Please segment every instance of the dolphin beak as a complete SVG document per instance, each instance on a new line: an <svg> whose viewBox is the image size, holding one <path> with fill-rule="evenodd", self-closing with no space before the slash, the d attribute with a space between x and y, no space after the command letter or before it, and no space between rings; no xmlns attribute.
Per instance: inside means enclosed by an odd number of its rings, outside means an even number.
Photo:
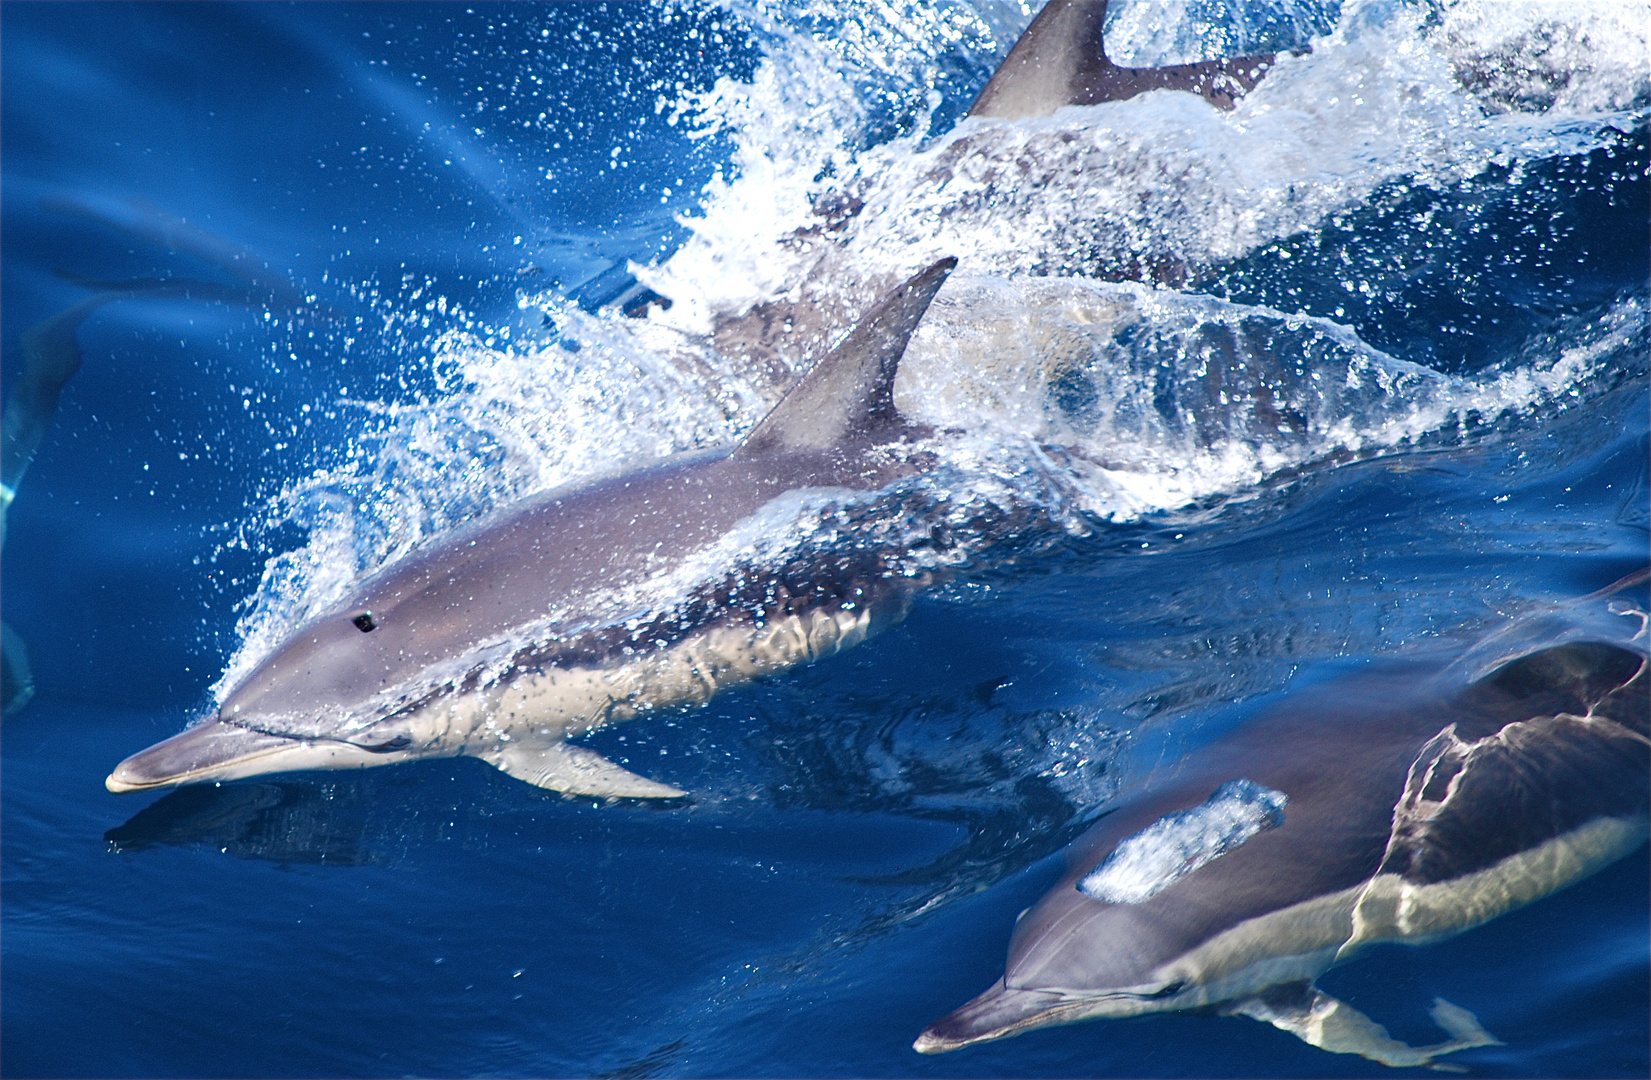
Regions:
<svg viewBox="0 0 1651 1080"><path fill-rule="evenodd" d="M281 770L282 766L264 760L273 755L298 749L304 745L297 740L238 727L214 718L182 732L124 760L106 779L106 786L111 792L122 793L207 780L223 780Z"/></svg>
<svg viewBox="0 0 1651 1080"><path fill-rule="evenodd" d="M976 1043L1002 1038L1052 1021L1049 1015L1075 1003L1059 993L1009 988L1001 978L998 983L976 998L925 1029L912 1046L916 1051L926 1054L943 1053Z"/></svg>

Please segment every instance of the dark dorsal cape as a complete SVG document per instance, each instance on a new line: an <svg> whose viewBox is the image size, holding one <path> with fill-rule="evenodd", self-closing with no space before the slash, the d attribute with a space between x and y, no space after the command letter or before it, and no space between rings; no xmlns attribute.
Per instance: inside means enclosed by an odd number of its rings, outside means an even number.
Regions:
<svg viewBox="0 0 1651 1080"><path fill-rule="evenodd" d="M970 108L969 114L1010 120L1051 114L1064 105L1088 105L1124 100L1158 88L1195 92L1222 110L1231 108L1235 99L1253 87L1276 59L1273 54L1158 68L1125 68L1112 63L1106 55L1103 36L1108 0L1051 0L1030 25Z"/></svg>
<svg viewBox="0 0 1651 1080"><path fill-rule="evenodd" d="M1608 644L1578 643L1543 650L1507 664L1455 699L1451 725L1419 748L1394 811L1392 834L1380 870L1420 886L1453 880L1540 845L1601 817L1645 816L1651 800L1651 706L1643 657Z"/></svg>

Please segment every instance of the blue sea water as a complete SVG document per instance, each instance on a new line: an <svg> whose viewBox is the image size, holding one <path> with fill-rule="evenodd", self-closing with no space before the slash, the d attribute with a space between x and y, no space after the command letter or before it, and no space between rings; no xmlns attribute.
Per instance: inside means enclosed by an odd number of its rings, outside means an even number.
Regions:
<svg viewBox="0 0 1651 1080"><path fill-rule="evenodd" d="M959 119L1030 16L1016 4L160 4L0 4L0 188L5 386L17 383L23 330L88 295L86 283L174 277L245 287L178 222L252 253L309 300L117 299L80 328L83 362L6 519L3 615L28 646L37 693L4 727L0 801L0 1069L8 1076L1379 1076L1393 1071L1241 1018L1171 1015L1053 1028L931 1059L909 1049L918 1031L998 978L1013 919L1061 874L1060 849L1118 798L1283 694L1383 660L1442 660L1647 563L1648 82L1644 8L1596 4L1185 2L1116 11L1112 48L1140 64L1310 43L1229 115L1170 93L997 126ZM928 495L952 531L940 585L897 628L844 655L589 737L596 750L693 794L669 805L563 798L466 759L116 796L102 783L117 761L195 720L294 623L379 566L520 495L739 437L820 347L806 336L772 363L724 346L712 328L758 303L863 307L867 292L948 253L962 260L902 367L900 408L949 432ZM1451 1058L1477 1076L1644 1076L1651 1065L1651 871L1644 848L1596 877L1440 945L1375 949L1320 981L1407 1041L1432 1042L1435 996L1471 1009L1504 1043ZM613 309L647 288L674 301L634 320ZM1140 264L1165 268L1163 289L1118 280Z"/></svg>

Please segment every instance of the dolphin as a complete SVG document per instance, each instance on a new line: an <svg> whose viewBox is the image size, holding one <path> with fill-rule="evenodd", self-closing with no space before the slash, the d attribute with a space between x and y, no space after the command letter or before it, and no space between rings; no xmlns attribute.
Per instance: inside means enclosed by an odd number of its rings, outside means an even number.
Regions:
<svg viewBox="0 0 1651 1080"><path fill-rule="evenodd" d="M1193 93L1220 110L1229 110L1278 63L1279 55L1272 53L1154 68L1117 66L1107 55L1104 33L1109 0L1050 0L1022 33L966 113L987 122L1015 122L1054 115L1060 108L1122 102L1153 90ZM853 254L842 237L866 206L852 189L824 195L812 208L818 223L794 233L789 241L807 250L824 238L820 260L796 290L809 302L798 304L788 299L765 302L717 317L711 336L712 347L722 355L739 357L783 379L789 371L781 357L819 355L839 323L839 310L854 297L843 295L842 281ZM1177 261L1122 250L1090 271L1103 280L1132 280L1179 287L1195 276L1195 269ZM670 309L671 299L632 281L614 302L629 316L646 319L655 307ZM966 151L970 141L964 139L936 161L930 180L940 187L950 182L953 154ZM882 286L875 280L862 283L869 296Z"/></svg>
<svg viewBox="0 0 1651 1080"><path fill-rule="evenodd" d="M100 282L57 269L57 276L94 291L92 295L27 328L19 339L23 367L0 412L0 549L5 545L7 518L19 486L53 422L63 390L83 365L77 334L80 325L103 305L123 299L180 299L282 309L294 314L325 313L269 266L246 249L139 202L114 202L99 206L75 198L55 197L42 200L42 210L86 219L133 239L199 258L237 280L237 285L179 277ZM12 716L33 698L34 684L26 644L10 625L0 622L0 715Z"/></svg>
<svg viewBox="0 0 1651 1080"><path fill-rule="evenodd" d="M899 416L891 388L906 343L957 260L947 257L895 288L796 384L735 449L675 457L655 467L527 499L485 523L463 529L363 582L345 604L304 624L221 699L219 707L202 722L119 763L105 784L116 793L293 770L369 767L428 757L473 756L533 785L580 796L677 797L684 791L635 774L566 739L648 710L707 699L718 690L778 669L832 655L897 622L922 578L894 570L878 552L833 552L776 568L730 565L665 610L613 612L614 600L706 553L788 494L817 488L876 491L933 464L917 444L930 431Z"/></svg>
<svg viewBox="0 0 1651 1080"><path fill-rule="evenodd" d="M1451 1037L1435 1046L1409 1047L1371 1019L1312 985L1318 975L1376 942L1422 944L1461 932L1565 887L1635 850L1647 837L1651 734L1645 656L1613 643L1572 641L1528 652L1466 685L1454 667L1430 674L1408 667L1338 680L1296 695L1195 755L1177 775L1112 810L1073 845L1064 877L1016 922L1004 976L987 991L922 1031L913 1048L934 1054L1039 1028L1096 1018L1199 1009L1262 1019L1330 1052L1357 1054L1390 1066L1426 1066L1445 1053L1497 1043L1467 1010L1436 999L1432 1017Z"/></svg>

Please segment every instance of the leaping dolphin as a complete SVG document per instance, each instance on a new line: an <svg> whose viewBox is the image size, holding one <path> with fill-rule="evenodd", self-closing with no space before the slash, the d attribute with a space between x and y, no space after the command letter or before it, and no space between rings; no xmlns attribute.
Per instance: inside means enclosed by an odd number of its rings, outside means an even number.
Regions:
<svg viewBox="0 0 1651 1080"><path fill-rule="evenodd" d="M993 987L922 1032L914 1049L934 1054L1039 1028L1090 1019L1203 1008L1265 1020L1326 1051L1357 1054L1391 1066L1426 1066L1443 1054L1496 1042L1466 1010L1438 999L1432 1016L1451 1037L1438 1045L1411 1048L1352 1007L1315 988L1313 979L1367 945L1382 942L1423 943L1456 934L1569 885L1636 849L1647 837L1651 732L1645 656L1613 644L1573 642L1533 651L1464 687L1447 672L1427 680L1411 669L1344 680L1301 695L1208 747L1174 779L1107 815L1073 846L1066 875L1015 926L1004 976Z"/></svg>
<svg viewBox="0 0 1651 1080"><path fill-rule="evenodd" d="M367 767L427 757L474 756L527 783L571 794L674 798L681 790L637 775L566 739L650 709L706 699L723 686L836 653L899 619L917 581L867 557L832 551L794 571L732 566L668 610L612 617L611 600L709 549L786 493L817 487L873 491L927 468L931 460L915 444L928 430L904 421L893 405L892 383L909 338L957 260L948 257L897 287L792 388L736 449L675 458L657 467L527 500L481 526L462 530L361 584L348 603L305 624L226 695L210 719L123 761L105 782L116 793L291 770Z"/></svg>
<svg viewBox="0 0 1651 1080"><path fill-rule="evenodd" d="M837 650L862 639L900 613L912 585L863 566L853 573L805 571L797 580L730 580L697 601L700 615L670 624L588 625L584 605L709 544L782 493L811 486L875 489L920 467L920 459L898 450L917 433L894 413L890 384L906 340L953 263L946 259L899 287L801 381L735 452L689 459L519 506L484 528L464 532L362 586L350 605L301 629L226 697L211 719L122 762L106 781L115 792L296 769L368 766L433 755L475 755L530 783L580 795L675 796L679 790L635 775L563 740L642 710L707 697L720 686ZM1102 38L1106 0L1052 0L1030 26L970 109L972 115L1012 119L1047 113L1063 105L1122 100L1152 89L1189 90L1224 108L1259 78L1271 55L1150 70L1117 67L1106 55ZM727 355L777 353L781 327L790 354L808 356L831 331L839 305L827 289L800 305L762 305L719 326L713 340ZM560 611L541 642L489 668L474 656L482 646L509 641ZM648 307L621 300L635 314Z"/></svg>

